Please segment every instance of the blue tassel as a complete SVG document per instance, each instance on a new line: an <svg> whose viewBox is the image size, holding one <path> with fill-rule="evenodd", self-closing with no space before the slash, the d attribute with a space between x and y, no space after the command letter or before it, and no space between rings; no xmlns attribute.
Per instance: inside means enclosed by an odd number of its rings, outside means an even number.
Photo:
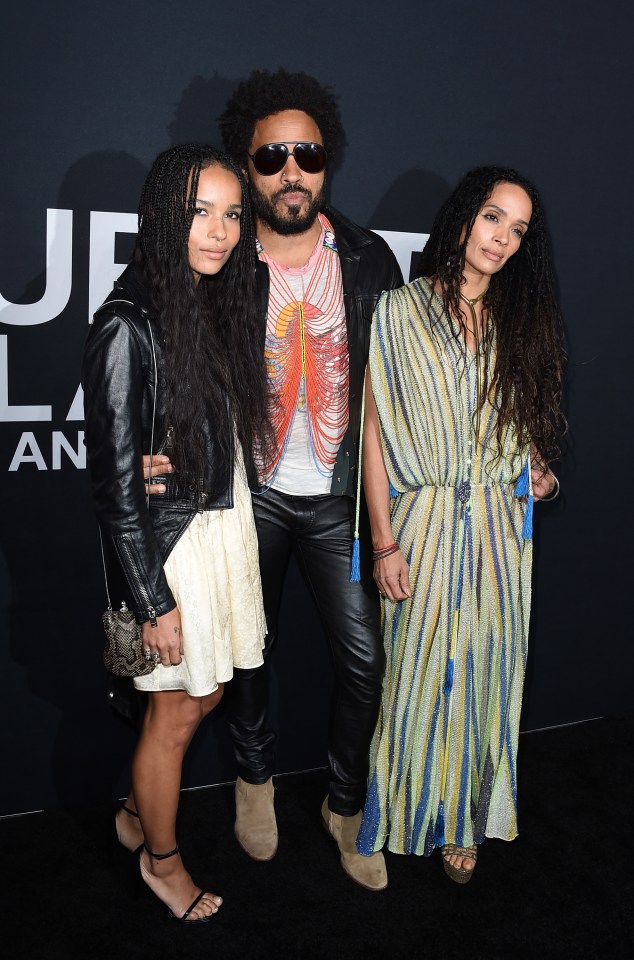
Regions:
<svg viewBox="0 0 634 960"><path fill-rule="evenodd" d="M439 808L434 830L434 842L436 846L440 847L445 844L444 819L444 802L441 801Z"/></svg>
<svg viewBox="0 0 634 960"><path fill-rule="evenodd" d="M349 581L352 582L360 582L361 577L360 574L360 545L358 536L355 536L353 547L351 569Z"/></svg>
<svg viewBox="0 0 634 960"><path fill-rule="evenodd" d="M454 660L453 658L448 661L446 675L444 684L443 689L443 693L445 696L449 694L451 690L453 685L454 673Z"/></svg>
<svg viewBox="0 0 634 960"><path fill-rule="evenodd" d="M522 536L524 540L531 540L533 533L533 510L534 498L531 494L528 499L522 532Z"/></svg>
<svg viewBox="0 0 634 960"><path fill-rule="evenodd" d="M529 493L529 470L528 459L516 483L514 494L517 497L527 496Z"/></svg>
<svg viewBox="0 0 634 960"><path fill-rule="evenodd" d="M389 486L389 497L392 499L398 496L399 495L399 491L394 488L390 481Z"/></svg>

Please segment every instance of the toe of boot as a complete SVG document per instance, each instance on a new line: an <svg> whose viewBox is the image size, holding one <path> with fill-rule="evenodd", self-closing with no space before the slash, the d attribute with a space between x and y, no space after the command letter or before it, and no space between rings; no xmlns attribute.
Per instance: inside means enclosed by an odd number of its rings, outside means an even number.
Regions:
<svg viewBox="0 0 634 960"><path fill-rule="evenodd" d="M363 856L357 853L353 854L342 854L341 863L344 870L355 882L370 891L381 891L387 888L388 882L386 866L383 853L379 851L369 856Z"/></svg>
<svg viewBox="0 0 634 960"><path fill-rule="evenodd" d="M356 847L356 840L361 820L361 812L347 818L329 810L327 797L322 806L322 816L326 829L337 842L341 856L341 864L344 870L353 880L366 889L373 891L380 891L385 889L388 884L387 873L384 856L380 851L368 856L363 856L358 853Z"/></svg>

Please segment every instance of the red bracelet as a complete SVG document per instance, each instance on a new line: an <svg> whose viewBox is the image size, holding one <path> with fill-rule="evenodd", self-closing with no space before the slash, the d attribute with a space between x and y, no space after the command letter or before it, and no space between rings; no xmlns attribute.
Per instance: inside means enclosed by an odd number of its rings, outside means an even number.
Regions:
<svg viewBox="0 0 634 960"><path fill-rule="evenodd" d="M381 553L386 550L391 549L396 546L398 546L398 542L394 541L393 542L382 547L377 548L372 550L374 554Z"/></svg>
<svg viewBox="0 0 634 960"><path fill-rule="evenodd" d="M391 544L373 551L373 561L377 561L385 558L391 555L396 552L400 549L398 542L395 541Z"/></svg>

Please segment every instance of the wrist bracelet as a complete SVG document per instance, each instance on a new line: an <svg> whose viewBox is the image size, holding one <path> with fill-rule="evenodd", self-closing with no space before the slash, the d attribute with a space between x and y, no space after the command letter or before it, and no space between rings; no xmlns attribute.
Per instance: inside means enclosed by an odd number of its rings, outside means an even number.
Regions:
<svg viewBox="0 0 634 960"><path fill-rule="evenodd" d="M395 541L391 544L373 551L373 561L377 561L385 558L391 555L396 552L400 549L398 542Z"/></svg>
<svg viewBox="0 0 634 960"><path fill-rule="evenodd" d="M391 551L396 547L398 547L398 542L394 541L380 548L373 549L373 556L377 556L387 551Z"/></svg>
<svg viewBox="0 0 634 960"><path fill-rule="evenodd" d="M373 561L376 562L386 558L395 553L400 549L398 545L396 545L390 549L379 554L373 554Z"/></svg>
<svg viewBox="0 0 634 960"><path fill-rule="evenodd" d="M542 502L549 502L555 499L559 494L560 490L560 486L558 478L553 474L555 485L553 491L546 497L541 497L540 500Z"/></svg>

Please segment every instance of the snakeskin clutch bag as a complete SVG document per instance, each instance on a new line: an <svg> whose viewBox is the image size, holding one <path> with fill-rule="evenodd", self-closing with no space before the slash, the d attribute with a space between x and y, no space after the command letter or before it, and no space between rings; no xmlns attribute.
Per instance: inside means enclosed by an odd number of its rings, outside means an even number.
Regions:
<svg viewBox="0 0 634 960"><path fill-rule="evenodd" d="M102 616L106 640L103 656L104 664L107 670L115 676L128 678L148 675L154 670L155 664L152 660L147 660L143 654L141 628L136 621L133 613L122 602L121 610L115 612L110 606Z"/></svg>

